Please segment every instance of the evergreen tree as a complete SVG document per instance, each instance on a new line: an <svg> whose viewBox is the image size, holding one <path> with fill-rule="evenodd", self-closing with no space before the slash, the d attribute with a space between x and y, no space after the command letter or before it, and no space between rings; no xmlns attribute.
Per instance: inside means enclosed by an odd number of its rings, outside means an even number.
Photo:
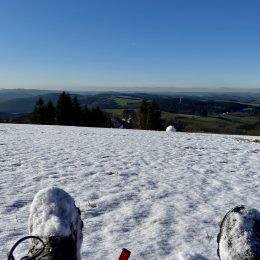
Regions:
<svg viewBox="0 0 260 260"><path fill-rule="evenodd" d="M163 128L163 126L161 116L161 111L159 110L159 106L157 102L154 99L150 105L149 109L148 122L148 128L151 130L162 130Z"/></svg>
<svg viewBox="0 0 260 260"><path fill-rule="evenodd" d="M95 107L97 108L92 108L91 113L91 117L90 115L91 121L90 119L91 123L91 126L96 127L104 127L106 124L106 117L102 111L99 107Z"/></svg>
<svg viewBox="0 0 260 260"><path fill-rule="evenodd" d="M44 123L49 124L55 124L55 120L56 112L55 108L51 100L49 100L45 108L46 119L45 117L46 122Z"/></svg>
<svg viewBox="0 0 260 260"><path fill-rule="evenodd" d="M86 105L83 109L82 114L83 112L83 126L90 126L91 124L90 119L91 121L91 112L90 110Z"/></svg>
<svg viewBox="0 0 260 260"><path fill-rule="evenodd" d="M73 112L72 103L70 95L63 91L59 97L56 108L56 123L60 125L73 125Z"/></svg>
<svg viewBox="0 0 260 260"><path fill-rule="evenodd" d="M31 122L33 123L40 124L44 124L45 122L46 117L45 110L44 102L42 98L40 97L39 97L35 104L34 109L31 116Z"/></svg>
<svg viewBox="0 0 260 260"><path fill-rule="evenodd" d="M73 116L73 124L76 125L80 126L83 125L83 114L82 109L78 101L77 97L74 97L72 102Z"/></svg>
<svg viewBox="0 0 260 260"><path fill-rule="evenodd" d="M62 92L59 97L57 102L56 109L50 99L45 107L44 102L41 97L36 103L34 110L31 116L31 120L33 123L46 124L72 125L88 126L97 127L109 127L111 124L107 117L104 113L99 107L90 109L86 106L82 109L78 101L77 97L74 97L72 101L70 95L65 92Z"/></svg>
<svg viewBox="0 0 260 260"><path fill-rule="evenodd" d="M148 129L148 103L146 99L144 98L141 103L139 109L139 114L138 112L139 118L139 128L142 129Z"/></svg>

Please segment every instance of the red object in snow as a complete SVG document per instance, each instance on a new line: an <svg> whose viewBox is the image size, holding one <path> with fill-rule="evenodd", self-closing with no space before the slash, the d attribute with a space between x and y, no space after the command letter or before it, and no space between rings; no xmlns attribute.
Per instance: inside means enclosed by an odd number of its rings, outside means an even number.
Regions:
<svg viewBox="0 0 260 260"><path fill-rule="evenodd" d="M130 256L131 252L128 250L124 248L123 248L119 257L118 260L128 260Z"/></svg>

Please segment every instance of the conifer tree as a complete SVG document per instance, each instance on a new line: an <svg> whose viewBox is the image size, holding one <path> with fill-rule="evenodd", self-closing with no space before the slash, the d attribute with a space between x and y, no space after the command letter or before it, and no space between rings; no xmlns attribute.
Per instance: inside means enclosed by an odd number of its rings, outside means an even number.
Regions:
<svg viewBox="0 0 260 260"><path fill-rule="evenodd" d="M39 97L35 104L34 109L32 113L31 119L32 123L40 124L44 124L45 122L46 117L45 110L44 102L42 98L40 97Z"/></svg>
<svg viewBox="0 0 260 260"><path fill-rule="evenodd" d="M141 103L139 109L139 128L142 129L148 129L148 103L146 99L144 98Z"/></svg>
<svg viewBox="0 0 260 260"><path fill-rule="evenodd" d="M59 97L56 108L56 123L60 125L73 125L73 112L72 103L70 95L63 91Z"/></svg>
<svg viewBox="0 0 260 260"><path fill-rule="evenodd" d="M86 105L83 109L83 125L86 126L90 126L90 118L91 114L90 116L90 111L88 107Z"/></svg>
<svg viewBox="0 0 260 260"><path fill-rule="evenodd" d="M51 100L49 100L45 108L46 119L45 117L46 122L44 123L49 124L55 124L55 120L56 112L55 108Z"/></svg>
<svg viewBox="0 0 260 260"><path fill-rule="evenodd" d="M151 130L162 130L163 128L163 126L161 116L161 111L159 110L159 106L157 102L154 99L150 105L149 109L148 124L148 128Z"/></svg>
<svg viewBox="0 0 260 260"><path fill-rule="evenodd" d="M109 121L107 117L104 113L99 107L90 109L86 106L82 109L78 101L77 97L74 97L72 101L70 95L65 92L62 92L59 97L57 102L56 109L53 105L52 101L50 99L45 107L44 102L41 97L36 103L34 110L31 117L31 121L34 123L44 124L48 124L69 125L81 126L104 127L109 127L110 125Z"/></svg>
<svg viewBox="0 0 260 260"><path fill-rule="evenodd" d="M90 120L91 122L91 126L96 127L101 127L105 126L106 120L106 118L104 114L99 107L95 107L97 108L92 108L91 113L91 118L90 116L91 120Z"/></svg>
<svg viewBox="0 0 260 260"><path fill-rule="evenodd" d="M73 116L73 124L76 125L80 126L83 125L83 114L82 109L80 105L76 96L73 99L72 103L72 107L73 111L72 110Z"/></svg>

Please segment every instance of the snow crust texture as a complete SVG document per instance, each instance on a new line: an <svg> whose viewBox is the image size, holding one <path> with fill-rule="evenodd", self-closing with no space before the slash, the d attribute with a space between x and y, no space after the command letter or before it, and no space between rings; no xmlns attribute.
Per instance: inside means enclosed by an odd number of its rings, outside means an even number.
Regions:
<svg viewBox="0 0 260 260"><path fill-rule="evenodd" d="M246 205L250 208L260 209L259 199L260 195L260 144L253 141L258 137L179 133L169 134L165 132L56 126L18 125L0 124L0 240L1 244L0 259L5 259L8 251L19 238L28 234L28 220L30 213L30 206L35 195L40 190L53 185L62 189L69 193L80 209L84 226L83 230L82 259L110 260L116 258L123 246L131 251L131 260L153 259L176 260L217 260L217 236L220 222L227 211L237 205ZM28 245L18 249L17 258L23 256L28 250Z"/></svg>

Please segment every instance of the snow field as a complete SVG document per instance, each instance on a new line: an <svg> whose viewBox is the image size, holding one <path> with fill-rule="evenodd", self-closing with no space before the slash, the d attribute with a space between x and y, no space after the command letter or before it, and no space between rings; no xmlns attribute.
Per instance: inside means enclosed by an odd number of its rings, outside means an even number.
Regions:
<svg viewBox="0 0 260 260"><path fill-rule="evenodd" d="M62 188L72 196L82 211L83 230L82 259L115 259L123 246L132 252L131 259L186 259L190 260L209 259L218 259L216 253L217 245L216 240L221 219L230 208L242 204L259 209L260 183L260 144L252 141L258 137L179 133L168 134L164 132L55 126L19 125L0 124L0 216L0 235L1 247L0 258L5 259L7 252L19 238L28 234L28 221L30 205L34 196L40 189L53 185ZM23 257L27 251L26 244L18 250L17 256Z"/></svg>

